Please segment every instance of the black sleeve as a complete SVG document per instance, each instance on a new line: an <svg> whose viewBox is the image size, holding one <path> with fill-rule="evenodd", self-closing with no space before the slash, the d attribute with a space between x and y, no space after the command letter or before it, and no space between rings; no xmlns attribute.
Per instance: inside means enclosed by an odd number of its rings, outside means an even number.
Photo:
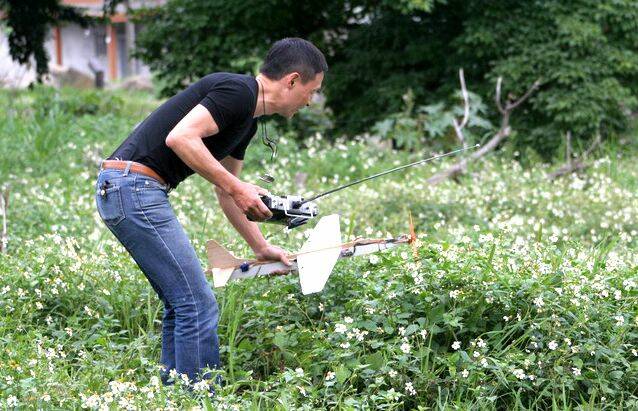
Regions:
<svg viewBox="0 0 638 411"><path fill-rule="evenodd" d="M232 124L236 119L240 119L253 113L247 113L252 105L251 98L251 92L245 85L235 82L225 82L214 86L199 103L207 108L217 125L220 131Z"/></svg>
<svg viewBox="0 0 638 411"><path fill-rule="evenodd" d="M248 134L239 145L235 147L229 155L234 158L238 160L244 160L246 150L256 131L257 127L257 122L255 122L251 130Z"/></svg>

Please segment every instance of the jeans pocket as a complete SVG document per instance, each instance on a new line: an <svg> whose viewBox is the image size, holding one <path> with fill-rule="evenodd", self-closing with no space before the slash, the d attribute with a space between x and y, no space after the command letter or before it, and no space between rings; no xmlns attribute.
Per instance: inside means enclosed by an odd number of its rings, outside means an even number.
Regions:
<svg viewBox="0 0 638 411"><path fill-rule="evenodd" d="M143 176L136 179L136 188L140 191L152 189L158 189L162 190L166 192L168 190L168 186L159 182L155 179Z"/></svg>
<svg viewBox="0 0 638 411"><path fill-rule="evenodd" d="M96 196L96 200L98 212L103 221L109 226L113 227L119 224L123 220L125 219L125 214L123 208L120 190L120 186L116 186L107 189L101 192L98 192Z"/></svg>
<svg viewBox="0 0 638 411"><path fill-rule="evenodd" d="M149 186L151 187L138 189L137 193L140 205L144 209L155 208L160 207L164 207L168 205L168 194L164 188L155 187Z"/></svg>

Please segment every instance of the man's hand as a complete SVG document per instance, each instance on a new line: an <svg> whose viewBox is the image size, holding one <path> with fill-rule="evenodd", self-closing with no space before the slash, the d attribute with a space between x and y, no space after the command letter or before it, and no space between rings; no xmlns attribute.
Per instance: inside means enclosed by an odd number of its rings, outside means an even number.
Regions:
<svg viewBox="0 0 638 411"><path fill-rule="evenodd" d="M288 257L288 253L280 247L273 246L268 244L262 248L254 252L258 260L265 260L280 261L289 267L291 264ZM275 273L283 274L288 271L280 271Z"/></svg>
<svg viewBox="0 0 638 411"><path fill-rule="evenodd" d="M272 212L268 209L259 196L260 194L267 195L268 191L258 186L244 182L240 182L231 193L229 193L236 205L243 213L254 221L263 221L272 217Z"/></svg>

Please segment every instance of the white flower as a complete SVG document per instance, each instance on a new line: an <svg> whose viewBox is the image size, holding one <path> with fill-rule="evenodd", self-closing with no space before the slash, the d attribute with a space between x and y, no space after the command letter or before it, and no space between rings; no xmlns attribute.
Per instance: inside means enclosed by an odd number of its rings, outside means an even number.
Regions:
<svg viewBox="0 0 638 411"><path fill-rule="evenodd" d="M342 334L346 332L347 331L347 327L343 324L339 324L341 323L337 324L336 324L335 328L335 332Z"/></svg>
<svg viewBox="0 0 638 411"><path fill-rule="evenodd" d="M554 340L553 340L549 342L548 346L550 350L555 350L558 346L557 342Z"/></svg>
<svg viewBox="0 0 638 411"><path fill-rule="evenodd" d="M477 346L480 348L485 348L487 345L480 337L477 341Z"/></svg>
<svg viewBox="0 0 638 411"><path fill-rule="evenodd" d="M453 290L449 292L449 294L450 298L455 299L459 296L460 292L460 290Z"/></svg>
<svg viewBox="0 0 638 411"><path fill-rule="evenodd" d="M517 378L522 380L523 378L524 380L526 376L523 370L521 369L515 369L513 372L513 373L516 377Z"/></svg>
<svg viewBox="0 0 638 411"><path fill-rule="evenodd" d="M328 381L329 381L334 379L336 375L333 371L330 371L326 373L325 380Z"/></svg>
<svg viewBox="0 0 638 411"><path fill-rule="evenodd" d="M369 258L370 265L371 264L375 265L378 264L380 262L380 258L376 255L372 254Z"/></svg>
<svg viewBox="0 0 638 411"><path fill-rule="evenodd" d="M202 380L197 382L193 385L193 390L196 391L208 391L209 387L209 385L207 381L206 380Z"/></svg>
<svg viewBox="0 0 638 411"><path fill-rule="evenodd" d="M295 371L296 374L300 377L304 376L304 372L302 368L296 368Z"/></svg>
<svg viewBox="0 0 638 411"><path fill-rule="evenodd" d="M421 330L420 333L421 337L424 338L426 337L428 333L427 330Z"/></svg>
<svg viewBox="0 0 638 411"><path fill-rule="evenodd" d="M353 319L350 317L345 317L344 320L344 322L348 324L352 324L353 323Z"/></svg>
<svg viewBox="0 0 638 411"><path fill-rule="evenodd" d="M388 374L391 378L395 378L398 374L396 370L390 369L388 373Z"/></svg>
<svg viewBox="0 0 638 411"><path fill-rule="evenodd" d="M413 386L411 382L407 382L405 385L405 389L408 394L413 396L416 395L416 391Z"/></svg>
<svg viewBox="0 0 638 411"><path fill-rule="evenodd" d="M19 404L18 403L17 397L12 395L12 396L7 397L7 398L6 402L8 407L15 407Z"/></svg>
<svg viewBox="0 0 638 411"><path fill-rule="evenodd" d="M469 371L466 369L464 369L461 373L462 377L467 378L469 375Z"/></svg>
<svg viewBox="0 0 638 411"><path fill-rule="evenodd" d="M80 394L81 397L83 402L82 403L82 408L88 408L92 409L98 407L100 402L99 396L95 394L85 398L84 394Z"/></svg>
<svg viewBox="0 0 638 411"><path fill-rule="evenodd" d="M401 351L406 354L410 353L411 347L409 343L405 342L400 346Z"/></svg>
<svg viewBox="0 0 638 411"><path fill-rule="evenodd" d="M581 370L580 368L572 367L572 371L575 376L580 376L581 374Z"/></svg>
<svg viewBox="0 0 638 411"><path fill-rule="evenodd" d="M462 344L458 341L454 341L456 342L453 342L452 347L455 351L456 350L460 349L461 345Z"/></svg>
<svg viewBox="0 0 638 411"><path fill-rule="evenodd" d="M474 358L478 358L480 356L480 352L478 351L474 351L472 354Z"/></svg>
<svg viewBox="0 0 638 411"><path fill-rule="evenodd" d="M346 349L350 347L350 343L348 342L343 342L345 343L341 343L340 346L342 348Z"/></svg>
<svg viewBox="0 0 638 411"><path fill-rule="evenodd" d="M614 318L616 321L616 326L620 326L624 325L625 320L623 316L621 315L618 315L614 316Z"/></svg>
<svg viewBox="0 0 638 411"><path fill-rule="evenodd" d="M539 308L543 307L544 306L544 302L542 297L539 296L533 300L534 304L535 305Z"/></svg>

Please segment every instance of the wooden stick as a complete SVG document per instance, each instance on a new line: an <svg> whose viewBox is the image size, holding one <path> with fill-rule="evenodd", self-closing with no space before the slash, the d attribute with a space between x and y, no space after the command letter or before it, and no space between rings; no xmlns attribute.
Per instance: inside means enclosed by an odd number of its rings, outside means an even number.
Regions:
<svg viewBox="0 0 638 411"><path fill-rule="evenodd" d="M6 253L8 246L7 222L7 218L9 197L9 188L4 191L0 192L0 211L2 211L3 221L3 225L2 232L0 236L0 253Z"/></svg>

